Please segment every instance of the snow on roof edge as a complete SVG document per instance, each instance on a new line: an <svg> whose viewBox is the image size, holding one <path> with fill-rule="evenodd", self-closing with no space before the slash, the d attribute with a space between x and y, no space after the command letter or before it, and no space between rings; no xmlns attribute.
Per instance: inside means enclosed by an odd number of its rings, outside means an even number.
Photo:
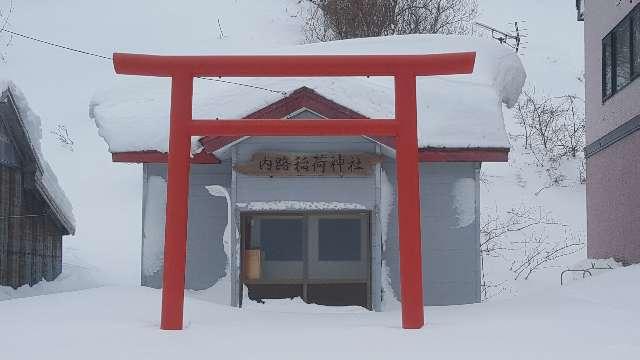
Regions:
<svg viewBox="0 0 640 360"><path fill-rule="evenodd" d="M487 39L440 35L407 35L347 40L292 46L287 48L253 52L247 50L244 54L421 54L468 51L477 51L476 66L472 75L419 78L419 96L429 100L419 105L419 123L424 118L428 124L420 126L419 131L430 135L419 142L422 147L510 147L504 126L502 104L511 107L517 102L526 78L526 73L520 59L512 50ZM140 87L147 79L138 78L133 85L96 93L90 102L90 118L94 120L101 136L109 146L110 152L152 150L168 152L168 92L165 85L156 83L150 87ZM385 84L353 78L341 78L336 81L323 81L316 77L292 83L292 78L242 78L241 82L290 92L307 85L326 98L369 117L376 117L389 108L393 117L393 98L393 85ZM194 91L194 113L209 113L218 111L214 117L227 118L241 118L254 111L281 99L281 95L262 93L209 82L206 97L198 99ZM132 136L130 132L139 133L137 124L145 124L144 136ZM359 93L349 87L366 86L367 90ZM211 54L226 54L221 50L214 50ZM481 123L491 123L488 130ZM130 81L135 79L120 78L117 80ZM243 54L236 49L232 54ZM234 95L244 100L233 100Z"/></svg>
<svg viewBox="0 0 640 360"><path fill-rule="evenodd" d="M76 224L72 206L69 200L59 184L56 176L49 164L44 157L41 146L42 135L40 118L29 106L25 96L21 91L11 80L0 79L0 92L8 92L11 100L17 111L17 115L21 125L29 139L30 146L34 154L36 154L38 173L36 177L36 185L42 196L52 209L60 218L61 221L70 235L74 234Z"/></svg>

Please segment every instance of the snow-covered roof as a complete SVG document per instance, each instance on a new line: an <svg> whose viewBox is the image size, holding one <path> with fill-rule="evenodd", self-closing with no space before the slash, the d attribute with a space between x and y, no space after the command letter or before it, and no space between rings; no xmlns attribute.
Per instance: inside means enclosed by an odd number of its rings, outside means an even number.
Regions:
<svg viewBox="0 0 640 360"><path fill-rule="evenodd" d="M519 57L510 49L487 39L446 35L407 35L373 38L357 39L302 45L275 50L254 52L236 50L232 52L216 51L211 55L276 54L298 55L421 54L472 51L477 53L474 74L464 75L422 77L418 78L418 138L420 147L491 148L509 148L509 142L503 123L502 104L512 107L521 93L526 74ZM371 118L394 117L394 98L393 81L389 78L350 77L346 78L241 78L225 79L255 86L249 87L196 79L194 86L193 112L194 118L241 118L284 97L303 86L307 86L326 98ZM168 139L170 96L170 80L162 78L120 77L112 88L95 93L90 106L90 115L112 152L154 150L168 152ZM194 153L200 150L198 142L194 139L192 149ZM272 92L255 88L256 86L279 91Z"/></svg>
<svg viewBox="0 0 640 360"><path fill-rule="evenodd" d="M37 164L35 164L37 169L35 179L37 188L64 226L70 235L75 232L75 221L72 206L66 195L60 186L57 178L44 156L41 145L42 134L40 117L30 108L25 97L18 87L10 80L0 79L0 94L9 93L12 100L17 111L18 120L23 128L29 140L29 143L36 158Z"/></svg>

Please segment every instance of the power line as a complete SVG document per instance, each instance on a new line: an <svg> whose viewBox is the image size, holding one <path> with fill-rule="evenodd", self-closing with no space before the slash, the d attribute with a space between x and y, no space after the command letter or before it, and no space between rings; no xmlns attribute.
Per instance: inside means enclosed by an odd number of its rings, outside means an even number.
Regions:
<svg viewBox="0 0 640 360"><path fill-rule="evenodd" d="M26 39L50 46L77 53L111 61L114 59L112 57L99 54L87 51L56 43L44 40L34 37L12 31L5 28L4 29L0 29L0 33L5 32ZM276 90L258 86L236 82L225 80L206 77L196 77L199 79L224 83L251 88L276 93L283 95L287 95L287 91Z"/></svg>
<svg viewBox="0 0 640 360"><path fill-rule="evenodd" d="M199 79L224 83L232 84L247 87L266 91L283 95L287 95L287 92L282 90L275 90L263 87L248 84L240 83L235 82L226 80L210 78L208 77L196 77Z"/></svg>
<svg viewBox="0 0 640 360"><path fill-rule="evenodd" d="M102 55L86 51L77 49L67 46L47 41L19 33L9 30L5 28L0 31L1 32L6 32L13 35L34 41L40 43L55 47L70 51L100 58L108 60L112 60L112 58L107 56Z"/></svg>

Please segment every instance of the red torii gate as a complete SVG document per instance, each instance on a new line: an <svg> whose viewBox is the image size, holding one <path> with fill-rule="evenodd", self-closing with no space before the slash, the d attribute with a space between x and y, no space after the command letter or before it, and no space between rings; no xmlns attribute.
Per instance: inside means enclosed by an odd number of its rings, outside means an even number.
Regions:
<svg viewBox="0 0 640 360"><path fill-rule="evenodd" d="M474 72L475 52L419 55L347 55L253 56L161 56L115 53L113 57L115 72L119 74L172 77L165 239L161 328L167 330L179 330L183 328L184 291L188 214L188 200L191 136L361 136L396 136L396 151L402 314L402 326L407 329L418 329L424 325L422 277L417 127L416 76L467 74ZM342 76L392 76L395 80L395 119L361 119L301 120L291 121L279 119L257 120L195 120L192 115L193 78L202 76L226 77L319 77Z"/></svg>

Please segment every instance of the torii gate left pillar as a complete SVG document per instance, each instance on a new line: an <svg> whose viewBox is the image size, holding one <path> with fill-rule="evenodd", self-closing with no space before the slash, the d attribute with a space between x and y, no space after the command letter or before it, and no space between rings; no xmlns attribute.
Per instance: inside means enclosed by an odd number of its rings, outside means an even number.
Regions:
<svg viewBox="0 0 640 360"><path fill-rule="evenodd" d="M188 200L191 136L392 136L396 138L396 151L402 314L402 326L407 329L418 329L424 325L423 303L417 126L416 76L467 74L474 70L475 52L424 55L341 55L261 56L158 56L115 53L113 59L116 74L172 77L167 193L161 328L167 330L179 330L183 328L183 314L188 215ZM227 77L320 77L343 76L390 76L395 78L395 119L335 119L319 121L309 120L290 121L279 119L241 120L195 120L192 115L193 78L201 76Z"/></svg>

